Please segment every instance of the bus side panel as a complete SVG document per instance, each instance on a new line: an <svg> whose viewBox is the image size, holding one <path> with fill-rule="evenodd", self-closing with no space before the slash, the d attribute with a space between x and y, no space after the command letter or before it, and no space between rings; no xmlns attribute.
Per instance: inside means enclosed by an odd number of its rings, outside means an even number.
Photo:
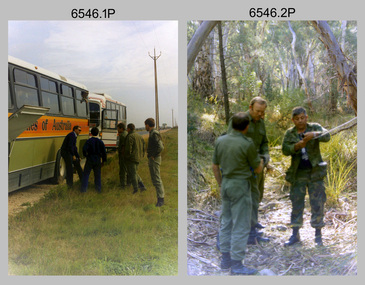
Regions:
<svg viewBox="0 0 365 285"><path fill-rule="evenodd" d="M28 186L46 179L54 177L55 171L55 165L57 153L61 147L64 139L62 135L61 137L45 138L19 139L14 142L9 160L9 176L8 193L23 187ZM82 159L82 148L88 138L88 134L79 135L77 142L78 151Z"/></svg>
<svg viewBox="0 0 365 285"><path fill-rule="evenodd" d="M53 177L54 176L55 164L56 163L52 162L47 164L41 165L26 169L10 173L9 172L9 177L8 192L10 192L36 183Z"/></svg>
<svg viewBox="0 0 365 285"><path fill-rule="evenodd" d="M117 131L113 130L109 131L108 130L104 130L102 134L102 140L107 148L116 148L117 146Z"/></svg>

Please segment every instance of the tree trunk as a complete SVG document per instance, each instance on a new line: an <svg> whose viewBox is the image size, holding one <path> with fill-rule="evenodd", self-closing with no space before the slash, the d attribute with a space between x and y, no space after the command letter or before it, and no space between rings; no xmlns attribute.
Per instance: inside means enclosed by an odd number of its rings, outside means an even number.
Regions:
<svg viewBox="0 0 365 285"><path fill-rule="evenodd" d="M293 39L291 44L294 61L298 71L298 73L302 81L300 81L304 86L305 93L307 97L308 102L308 106L311 112L313 112L313 107L311 101L310 95L308 89L306 81L306 79L299 63L298 62L295 49L296 35L295 31L293 30L291 26L290 21L288 21L289 30L290 30L293 36Z"/></svg>
<svg viewBox="0 0 365 285"><path fill-rule="evenodd" d="M194 35L190 41L187 48L187 73L189 73L192 67L196 57L198 54L205 40L211 31L214 27L219 21L203 21L202 23L194 34Z"/></svg>
<svg viewBox="0 0 365 285"><path fill-rule="evenodd" d="M341 26L342 33L341 40L341 48L344 53L345 51L345 39L346 31L347 21L342 21Z"/></svg>
<svg viewBox="0 0 365 285"><path fill-rule="evenodd" d="M311 21L314 27L321 37L320 38L326 47L327 51L332 63L338 74L341 85L343 87L347 94L348 103L353 109L357 116L357 82L356 65L353 67L348 64L345 56L332 32L329 26L326 21Z"/></svg>
<svg viewBox="0 0 365 285"><path fill-rule="evenodd" d="M228 91L226 77L226 73L224 60L223 45L222 28L221 23L222 22L218 23L219 45L219 51L221 68L222 80L222 89L224 98L225 114L226 119L226 123L228 126L230 116L229 113L229 108Z"/></svg>

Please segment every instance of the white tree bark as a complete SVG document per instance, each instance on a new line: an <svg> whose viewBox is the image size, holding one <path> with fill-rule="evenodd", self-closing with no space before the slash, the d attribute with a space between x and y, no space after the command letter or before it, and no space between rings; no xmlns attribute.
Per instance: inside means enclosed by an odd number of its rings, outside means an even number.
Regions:
<svg viewBox="0 0 365 285"><path fill-rule="evenodd" d="M198 54L204 42L211 31L218 22L219 21L203 21L201 25L199 27L190 41L187 48L187 72L188 74L192 67L196 57Z"/></svg>

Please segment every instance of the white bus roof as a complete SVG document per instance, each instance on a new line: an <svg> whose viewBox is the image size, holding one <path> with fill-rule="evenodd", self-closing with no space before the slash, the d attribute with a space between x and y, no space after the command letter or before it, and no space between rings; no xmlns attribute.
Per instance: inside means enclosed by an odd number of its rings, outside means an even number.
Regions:
<svg viewBox="0 0 365 285"><path fill-rule="evenodd" d="M105 104L106 101L110 101L116 103L116 104L125 106L125 104L116 100L115 100L109 95L105 93L97 93L89 92L88 98L89 100L96 99L103 102Z"/></svg>
<svg viewBox="0 0 365 285"><path fill-rule="evenodd" d="M79 87L79 88L87 90L86 86L82 84L72 80L53 72L27 62L19 59L12 56L8 55L8 62L18 66L23 67L28 69L39 73L56 79L70 84Z"/></svg>

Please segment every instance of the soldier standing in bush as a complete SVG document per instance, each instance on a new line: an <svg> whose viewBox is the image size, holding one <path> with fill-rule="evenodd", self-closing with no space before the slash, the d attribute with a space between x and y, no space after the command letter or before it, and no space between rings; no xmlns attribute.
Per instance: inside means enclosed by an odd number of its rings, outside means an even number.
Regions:
<svg viewBox="0 0 365 285"><path fill-rule="evenodd" d="M248 239L251 227L251 220L252 202L250 182L252 173L250 168L254 169L254 173L261 173L263 166L263 161L257 153L256 148L252 140L245 135L248 130L250 121L247 113L242 112L235 114L232 118L231 123L233 130L226 135L220 137L216 140L212 166L215 178L221 190L222 203L221 224L219 234L219 244L222 254L221 269L227 269L231 268L231 275L251 275L256 273L256 270L245 267L242 263L244 259Z"/></svg>
<svg viewBox="0 0 365 285"><path fill-rule="evenodd" d="M265 111L267 107L267 101L260 96L252 98L250 102L249 109L246 113L249 115L250 124L246 136L252 139L257 152L264 161L264 166L266 166L270 159L267 135L264 120ZM254 173L251 177L252 204L251 223L251 229L248 241L248 244L256 244L256 242L268 242L269 239L261 236L262 232L257 232L256 228L261 229L265 227L258 222L258 215L259 203L263 200L264 184L264 170L260 173L256 174ZM228 132L232 131L231 120L228 127Z"/></svg>
<svg viewBox="0 0 365 285"><path fill-rule="evenodd" d="M164 148L161 136L159 132L155 128L155 121L152 117L145 120L145 128L149 133L147 152L148 163L151 177L151 179L156 190L157 200L156 207L161 207L164 203L164 188L162 180L160 174L161 156L161 152L162 152Z"/></svg>
<svg viewBox="0 0 365 285"><path fill-rule="evenodd" d="M321 228L324 227L324 204L326 200L325 187L323 180L327 173L326 167L327 165L322 159L320 151L320 142L328 142L330 139L330 134L320 125L316 123L307 123L308 117L305 108L301 107L295 107L292 112L292 120L295 126L287 130L285 134L282 146L282 151L284 155L291 156L291 165L286 173L286 180L291 183L290 194L290 198L292 203L291 224L293 231L292 235L289 240L285 244L285 246L290 246L300 241L299 230L303 223L303 213L305 202L306 189L308 188L311 208L311 225L315 230L315 244L322 245L322 239Z"/></svg>

